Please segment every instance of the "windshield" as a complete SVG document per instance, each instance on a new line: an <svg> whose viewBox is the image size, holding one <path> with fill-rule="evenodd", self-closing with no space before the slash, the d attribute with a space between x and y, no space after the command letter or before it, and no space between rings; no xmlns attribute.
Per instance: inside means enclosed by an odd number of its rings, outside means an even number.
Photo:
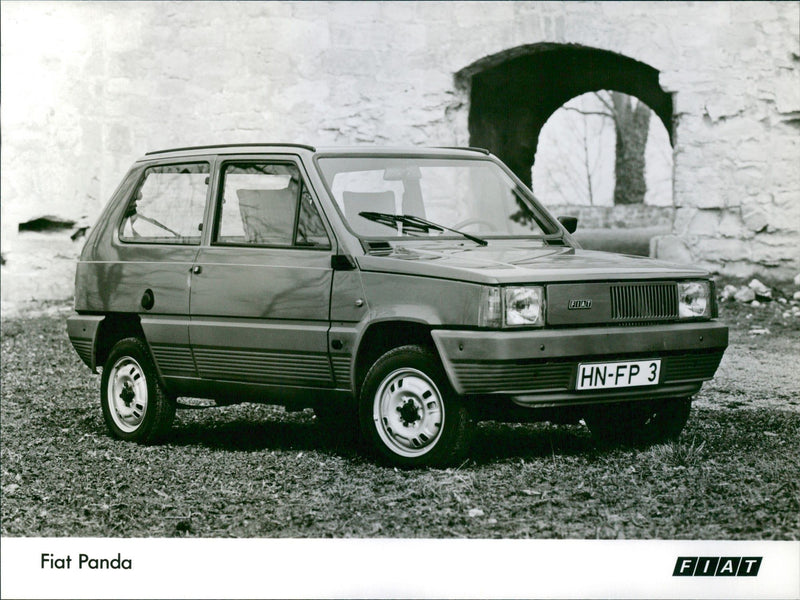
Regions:
<svg viewBox="0 0 800 600"><path fill-rule="evenodd" d="M417 157L325 157L318 160L323 177L341 212L354 232L364 238L457 237L460 232L479 238L543 236L552 232L520 187L496 164L490 160L448 159Z"/></svg>

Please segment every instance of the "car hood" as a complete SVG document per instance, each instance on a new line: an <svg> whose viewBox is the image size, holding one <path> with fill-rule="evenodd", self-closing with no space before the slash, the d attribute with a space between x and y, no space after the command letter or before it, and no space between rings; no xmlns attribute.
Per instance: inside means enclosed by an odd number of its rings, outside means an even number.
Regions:
<svg viewBox="0 0 800 600"><path fill-rule="evenodd" d="M484 247L458 243L395 244L390 250L358 257L359 267L364 271L435 277L490 284L567 281L651 279L708 277L708 273L703 270L656 260L644 257L585 250L561 246L545 246L529 242L514 244L493 242Z"/></svg>

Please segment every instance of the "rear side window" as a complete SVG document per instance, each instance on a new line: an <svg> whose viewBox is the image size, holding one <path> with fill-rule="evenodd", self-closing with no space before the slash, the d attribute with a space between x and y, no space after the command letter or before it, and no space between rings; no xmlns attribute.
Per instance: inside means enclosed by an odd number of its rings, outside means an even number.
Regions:
<svg viewBox="0 0 800 600"><path fill-rule="evenodd" d="M191 164L175 164L151 167L145 170L143 178L126 209L120 229L120 239L125 242L144 243L200 245L200 240L208 187L209 167L208 163L193 163Z"/></svg>
<svg viewBox="0 0 800 600"><path fill-rule="evenodd" d="M330 248L329 240L316 206L296 165L284 163L227 163L223 169L223 187L215 244L239 245Z"/></svg>

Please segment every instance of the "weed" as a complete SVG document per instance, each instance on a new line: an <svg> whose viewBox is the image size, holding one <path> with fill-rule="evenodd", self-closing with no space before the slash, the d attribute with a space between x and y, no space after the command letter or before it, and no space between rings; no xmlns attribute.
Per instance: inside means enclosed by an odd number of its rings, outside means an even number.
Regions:
<svg viewBox="0 0 800 600"><path fill-rule="evenodd" d="M703 451L706 444L704 440L698 444L695 437L688 443L682 439L670 441L653 447L651 451L655 458L673 467L681 467L685 468L699 465L703 458Z"/></svg>

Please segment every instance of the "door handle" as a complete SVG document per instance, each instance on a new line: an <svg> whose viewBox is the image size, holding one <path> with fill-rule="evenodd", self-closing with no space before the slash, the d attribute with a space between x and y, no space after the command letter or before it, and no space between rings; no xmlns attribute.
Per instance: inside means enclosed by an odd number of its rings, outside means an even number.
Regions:
<svg viewBox="0 0 800 600"><path fill-rule="evenodd" d="M202 272L202 266L198 265L195 265L192 269L192 273L197 274L201 274Z"/></svg>

